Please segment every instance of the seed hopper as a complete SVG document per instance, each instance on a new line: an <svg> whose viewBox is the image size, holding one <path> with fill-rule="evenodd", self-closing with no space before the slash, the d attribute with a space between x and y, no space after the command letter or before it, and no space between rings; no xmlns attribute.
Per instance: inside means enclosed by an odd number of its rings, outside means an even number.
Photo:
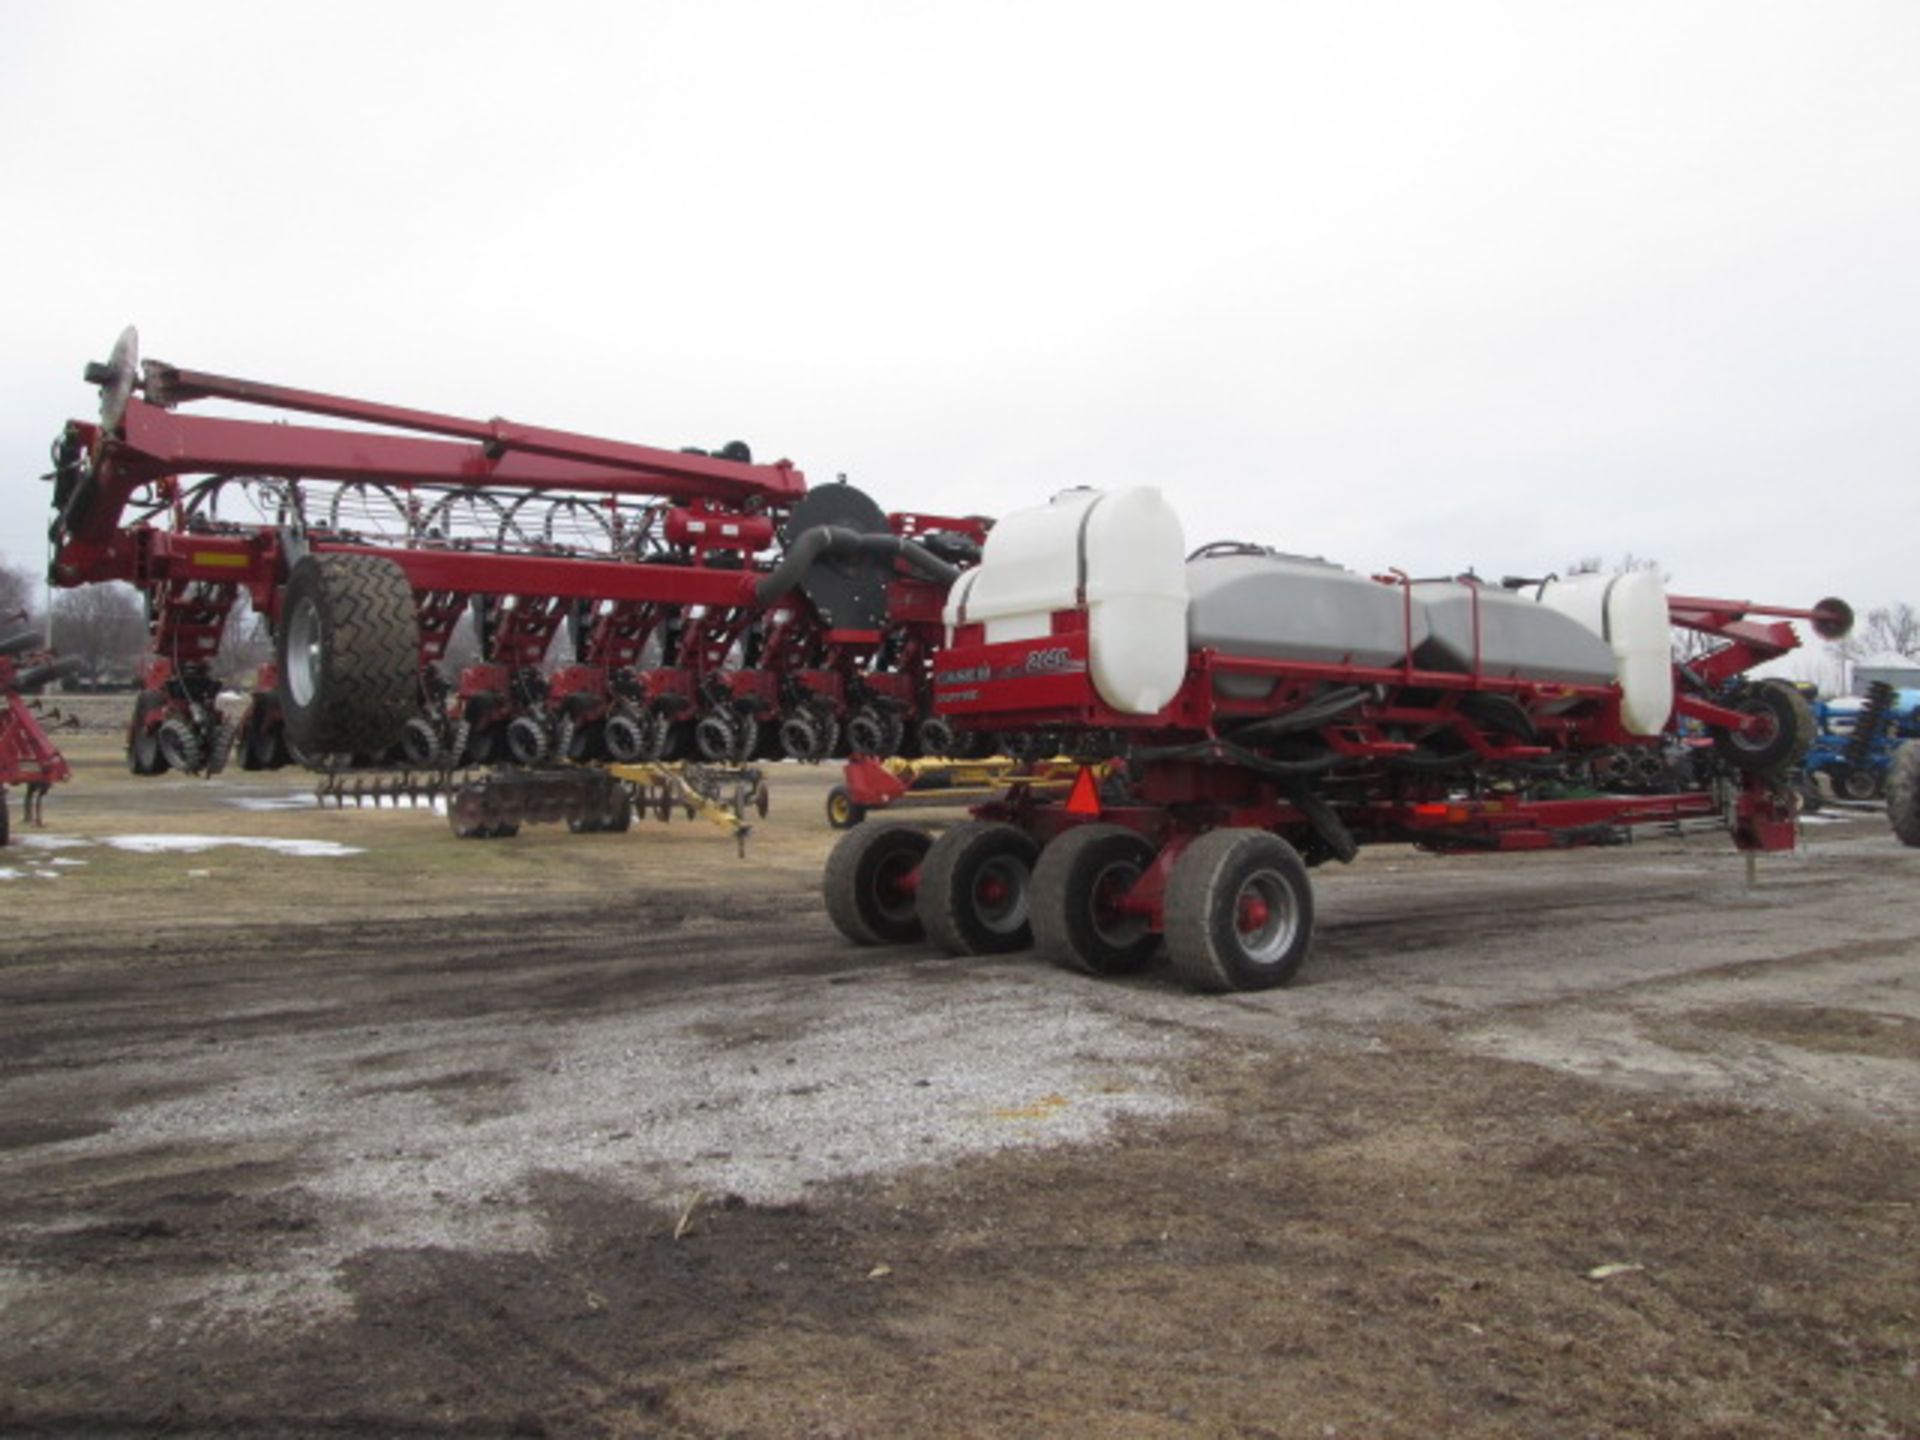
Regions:
<svg viewBox="0 0 1920 1440"><path fill-rule="evenodd" d="M1783 850L1795 840L1792 775L1813 733L1806 700L1790 685L1747 674L1796 647L1795 619L1829 639L1846 634L1852 614L1838 599L1803 610L1666 593L1652 573L1505 579L1357 574L1323 560L1237 543L1185 551L1179 519L1155 489L1066 491L1049 505L1003 518L944 606L947 640L935 665L934 703L962 732L1021 733L1036 753L1062 752L1084 763L1073 787L1014 780L937 838L915 826L864 824L841 840L825 873L826 906L841 931L862 944L929 938L955 953L997 953L1036 944L1065 965L1102 976L1138 970L1164 946L1183 978L1205 990L1254 989L1285 983L1305 959L1313 932L1312 868L1384 842L1449 852L1506 853L1620 843L1634 826L1724 815L1741 850ZM1678 664L1669 643L1675 627L1711 637L1703 655ZM853 803L885 804L872 775L849 767Z"/></svg>

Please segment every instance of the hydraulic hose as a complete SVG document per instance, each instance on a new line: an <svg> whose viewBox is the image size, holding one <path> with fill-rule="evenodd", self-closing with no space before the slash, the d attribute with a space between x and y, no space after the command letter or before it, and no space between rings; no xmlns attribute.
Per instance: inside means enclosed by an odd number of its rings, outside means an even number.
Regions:
<svg viewBox="0 0 1920 1440"><path fill-rule="evenodd" d="M42 633L29 630L17 633L0 641L0 655L9 656L40 648L44 640Z"/></svg>
<svg viewBox="0 0 1920 1440"><path fill-rule="evenodd" d="M825 558L850 559L861 556L875 556L903 560L924 578L949 587L961 576L961 568L943 561L915 541L889 534L865 533L837 526L817 526L804 532L789 548L780 561L755 587L755 599L761 606L776 603L798 586L816 561Z"/></svg>
<svg viewBox="0 0 1920 1440"><path fill-rule="evenodd" d="M1231 732L1231 738L1238 740L1254 736L1268 737L1319 727L1339 717L1362 703L1368 694L1363 688L1349 686L1315 699L1298 710L1240 726Z"/></svg>
<svg viewBox="0 0 1920 1440"><path fill-rule="evenodd" d="M15 678L15 685L22 690L29 690L53 680L75 673L85 667L82 657L68 656L34 665L18 672Z"/></svg>
<svg viewBox="0 0 1920 1440"><path fill-rule="evenodd" d="M1130 758L1146 761L1215 757L1277 779L1292 780L1308 778L1325 773L1341 763L1342 756L1332 753L1301 760L1287 761L1270 759L1224 738L1206 739L1175 746L1158 747L1133 750Z"/></svg>

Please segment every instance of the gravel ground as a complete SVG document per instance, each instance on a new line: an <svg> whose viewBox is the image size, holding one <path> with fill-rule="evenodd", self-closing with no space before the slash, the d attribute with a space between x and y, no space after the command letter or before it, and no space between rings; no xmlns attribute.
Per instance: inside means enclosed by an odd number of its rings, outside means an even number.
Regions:
<svg viewBox="0 0 1920 1440"><path fill-rule="evenodd" d="M462 845L431 812L308 809L293 776L135 782L83 741L44 843L7 851L9 937L0 961L0 1430L10 1434L1149 1435L1920 1435L1920 1279L1913 1270L1920 1106L1920 862L1870 813L1809 829L1805 849L1746 871L1719 835L1509 861L1379 852L1320 878L1321 940L1295 986L1267 995L1201 999L1160 970L1122 984L1086 981L1020 956L989 962L845 946L818 906L826 774L783 769L747 859L702 825Z"/></svg>

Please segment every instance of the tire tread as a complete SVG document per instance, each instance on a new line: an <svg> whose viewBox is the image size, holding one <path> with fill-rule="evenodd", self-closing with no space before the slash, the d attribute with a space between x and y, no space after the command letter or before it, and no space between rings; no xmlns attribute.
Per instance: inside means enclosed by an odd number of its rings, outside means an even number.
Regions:
<svg viewBox="0 0 1920 1440"><path fill-rule="evenodd" d="M1910 847L1920 847L1920 741L1908 741L1896 751L1886 776L1886 804L1892 829L1901 842Z"/></svg>
<svg viewBox="0 0 1920 1440"><path fill-rule="evenodd" d="M1029 869L1029 884L1038 849L1024 832L1006 823L971 821L952 827L934 841L922 862L920 883L915 908L930 940L948 953L956 956L1006 953L1025 948L1033 942L1030 926L1024 938L979 936L971 933L966 911L967 889L954 883L969 861L1004 845L1023 852ZM1032 893L1029 887L1029 917Z"/></svg>

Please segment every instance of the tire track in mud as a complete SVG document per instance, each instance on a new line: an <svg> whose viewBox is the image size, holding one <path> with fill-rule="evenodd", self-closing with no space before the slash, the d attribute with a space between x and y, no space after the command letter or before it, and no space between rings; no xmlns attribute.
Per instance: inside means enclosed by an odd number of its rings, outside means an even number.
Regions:
<svg viewBox="0 0 1920 1440"><path fill-rule="evenodd" d="M133 963L79 945L0 972L0 1076L58 1062L59 1057L204 1041L208 1043L440 1020L471 1020L496 1015L538 1020L786 979L818 982L893 969L934 958L924 949L865 951L846 946L824 921L784 925L785 938L775 938L748 911L719 923L678 908L634 920L582 919L577 911L525 915L507 932L484 937L452 933L442 921L262 930L223 935L216 954L186 940L155 942Z"/></svg>

